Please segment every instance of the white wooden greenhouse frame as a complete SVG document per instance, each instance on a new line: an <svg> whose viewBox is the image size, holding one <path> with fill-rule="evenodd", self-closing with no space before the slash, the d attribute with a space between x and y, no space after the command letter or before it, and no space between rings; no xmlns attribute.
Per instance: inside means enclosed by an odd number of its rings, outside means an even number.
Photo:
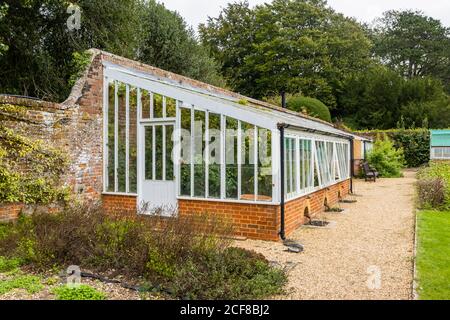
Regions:
<svg viewBox="0 0 450 320"><path fill-rule="evenodd" d="M139 203L147 201L145 193L152 194L149 198L164 201L177 201L177 199L193 199L224 202L257 203L278 205L282 202L295 199L351 178L351 145L352 135L338 129L329 124L277 108L257 104L254 100L242 101L232 96L217 94L193 86L181 85L176 81L158 77L104 61L103 119L104 183L104 194L123 195L136 195ZM182 195L180 191L181 146L179 133L174 135L173 146L173 180L169 181L166 175L167 170L168 138L165 131L169 129L178 132L181 127L181 109L191 109L191 122L194 123L194 111L203 111L205 118L204 140L210 142L209 122L210 114L220 115L220 195L216 197L209 197L209 143L205 143L204 160L204 195L196 196L193 189L197 186L194 175L194 161L190 162L190 195ZM272 188L271 200L260 200L258 192L258 136L259 128L269 130L271 134L271 166ZM237 148L237 199L231 199L226 196L226 131L226 119L234 119L238 121ZM253 185L254 197L242 199L242 186L250 180L242 181L241 162L242 143L241 122L254 126L253 147L254 170ZM281 200L281 150L286 148L280 144L280 135L293 142L294 149L284 156L286 168L290 168L289 176L285 176L284 188L289 187L290 192L285 192L285 198ZM156 154L155 147L156 131L162 128L162 179L155 179ZM118 84L125 85L125 136L120 137L119 122L124 120L119 115ZM148 172L152 178L146 180L144 164L146 140L146 132L151 132L152 167ZM153 109L154 99L153 94L162 95L162 117L155 118ZM137 90L137 106L135 114L130 114L130 90ZM176 103L176 112L174 116L167 116L167 99L174 99ZM119 169L119 159L123 152L119 147L125 137L125 168ZM310 158L304 158L308 153L300 147L305 140L311 141ZM149 92L150 105L142 106L142 92ZM191 160L195 157L193 138L194 131L191 124ZM114 104L109 103L109 98L112 94L110 83L114 83ZM131 123L136 123L136 134L130 132ZM143 119L142 110L149 111L150 117ZM137 154L130 150L130 145L136 143ZM318 183L314 184L314 171L315 167ZM130 158L136 159L136 166L130 164ZM125 185L119 187L120 181L125 180ZM113 162L108 159L114 159L114 172L111 167ZM307 174L306 161L310 161ZM137 171L131 174L131 167ZM114 118L110 117L114 108ZM130 182L135 173L136 179ZM113 121L114 127L110 126Z"/></svg>

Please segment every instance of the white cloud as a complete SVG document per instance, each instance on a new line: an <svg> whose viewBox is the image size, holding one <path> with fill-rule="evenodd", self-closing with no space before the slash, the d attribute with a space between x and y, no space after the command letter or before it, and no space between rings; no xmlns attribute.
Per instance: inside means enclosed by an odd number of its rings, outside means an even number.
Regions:
<svg viewBox="0 0 450 320"><path fill-rule="evenodd" d="M355 17L358 21L365 22L370 22L381 15L385 11L395 9L417 9L434 18L442 21L444 25L450 26L450 1L446 0L346 0L328 0L328 4L336 10L348 16ZM185 18L187 22L195 28L197 28L198 24L207 21L208 16L216 17L227 3L236 2L232 0L159 0L168 8L176 11ZM248 0L251 6L271 1L265 0Z"/></svg>

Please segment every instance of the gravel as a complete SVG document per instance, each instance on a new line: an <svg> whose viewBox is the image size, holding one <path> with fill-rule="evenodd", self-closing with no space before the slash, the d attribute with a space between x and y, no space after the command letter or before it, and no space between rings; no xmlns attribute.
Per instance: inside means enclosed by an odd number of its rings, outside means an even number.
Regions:
<svg viewBox="0 0 450 320"><path fill-rule="evenodd" d="M404 300L412 298L414 225L415 214L414 203L414 193L415 171L404 171L404 178L380 179L375 183L355 179L354 188L356 195L347 197L358 201L352 204L342 203L338 205L345 209L345 213L327 213L323 214L326 219L336 221L336 228L300 228L290 238L304 245L305 251L299 254L287 252L282 243L249 240L236 242L236 246L254 250L265 255L267 259L283 266L294 265L288 272L289 281L284 294L272 299L343 299L347 300L372 299ZM380 278L375 277L379 270Z"/></svg>

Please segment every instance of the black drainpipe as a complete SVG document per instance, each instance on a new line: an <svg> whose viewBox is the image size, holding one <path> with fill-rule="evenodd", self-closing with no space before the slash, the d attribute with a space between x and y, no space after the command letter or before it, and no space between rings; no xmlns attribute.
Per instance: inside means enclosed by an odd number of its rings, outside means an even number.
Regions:
<svg viewBox="0 0 450 320"><path fill-rule="evenodd" d="M288 127L286 124L278 124L278 128L280 132L280 178L281 182L280 189L280 229L279 234L281 239L284 240L286 239L285 234L285 195L284 197L285 191L285 186L284 182L285 178L285 156L284 133L284 129Z"/></svg>
<svg viewBox="0 0 450 320"><path fill-rule="evenodd" d="M354 138L352 137L349 138L350 144L350 161L351 165L350 172L350 193L353 194L353 186L354 168L354 160L355 162L354 155Z"/></svg>

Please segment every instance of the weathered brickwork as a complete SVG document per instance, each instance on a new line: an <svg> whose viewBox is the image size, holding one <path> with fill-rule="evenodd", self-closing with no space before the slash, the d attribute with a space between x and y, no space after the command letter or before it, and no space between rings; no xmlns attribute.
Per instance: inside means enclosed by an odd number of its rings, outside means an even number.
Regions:
<svg viewBox="0 0 450 320"><path fill-rule="evenodd" d="M11 204L0 204L0 222L6 222L13 221L17 219L24 206L22 204L18 203L13 203Z"/></svg>
<svg viewBox="0 0 450 320"><path fill-rule="evenodd" d="M0 105L13 105L18 107L12 112L1 112L0 117L3 125L14 130L15 132L32 138L44 140L45 142L63 150L70 156L70 167L64 178L64 184L72 187L73 192L77 195L80 200L99 200L102 189L102 66L100 56L96 56L93 60L88 73L84 78L79 80L73 90L70 97L64 102L60 104L10 96L0 96Z"/></svg>

